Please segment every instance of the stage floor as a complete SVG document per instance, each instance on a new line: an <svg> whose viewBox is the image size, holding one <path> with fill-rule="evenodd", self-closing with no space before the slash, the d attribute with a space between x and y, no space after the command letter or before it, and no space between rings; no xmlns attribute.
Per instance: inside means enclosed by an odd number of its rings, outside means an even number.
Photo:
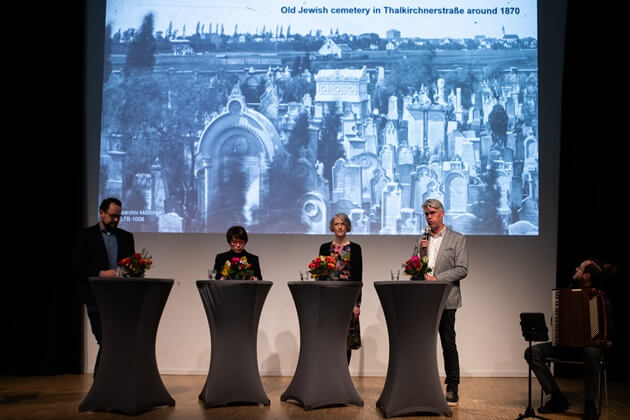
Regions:
<svg viewBox="0 0 630 420"><path fill-rule="evenodd" d="M235 406L205 409L197 397L204 384L205 375L162 375L163 382L176 403L175 407L160 407L136 417L143 419L306 419L383 419L382 414L375 404L383 388L385 377L353 377L354 384L365 403L364 407L333 407L307 411L292 402L280 402L280 397L290 382L291 377L262 377L263 386L271 401L271 406ZM96 412L78 412L78 407L92 384L92 375L85 374L35 377L0 376L0 419L93 419L130 418L121 414ZM465 378L460 383L460 405L453 409L453 419L515 419L527 408L528 390L528 378ZM630 419L630 383L608 381L609 407L604 407L601 419ZM566 413L545 415L550 420L568 419L572 420L581 419L583 387L581 379L558 379L559 384L569 399L571 406ZM539 404L540 388L534 378L532 404L536 409ZM403 418L430 419L437 416L407 416Z"/></svg>

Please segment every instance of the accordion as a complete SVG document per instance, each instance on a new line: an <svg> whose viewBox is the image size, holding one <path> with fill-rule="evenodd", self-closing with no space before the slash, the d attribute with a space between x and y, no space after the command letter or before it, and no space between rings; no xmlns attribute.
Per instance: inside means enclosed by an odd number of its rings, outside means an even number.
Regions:
<svg viewBox="0 0 630 420"><path fill-rule="evenodd" d="M602 346L606 344L607 336L606 310L603 292L593 288L586 288L582 289L552 289L552 298L553 317L552 324L552 345L560 347L573 347Z"/></svg>

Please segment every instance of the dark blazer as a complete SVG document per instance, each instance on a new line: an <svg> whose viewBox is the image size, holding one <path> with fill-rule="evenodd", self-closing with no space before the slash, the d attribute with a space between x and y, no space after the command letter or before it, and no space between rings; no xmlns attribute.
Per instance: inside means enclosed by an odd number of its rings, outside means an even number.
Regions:
<svg viewBox="0 0 630 420"><path fill-rule="evenodd" d="M99 223L83 230L78 236L73 249L72 258L72 268L75 285L75 298L84 303L94 303L95 300L88 282L88 278L97 276L100 271L110 269L107 254ZM116 229L113 233L116 237L118 242L118 253L117 257L118 261L134 254L135 250L134 239L132 234L122 229Z"/></svg>
<svg viewBox="0 0 630 420"><path fill-rule="evenodd" d="M236 253L231 250L223 253L216 254L214 268L216 271L216 276L218 280L221 276L221 271L224 266L226 261L231 261L232 258L236 257L240 258L244 256L246 257L248 262L252 265L252 270L254 271L254 275L258 280L262 280L262 277L259 260L259 257L244 250L239 254Z"/></svg>
<svg viewBox="0 0 630 420"><path fill-rule="evenodd" d="M351 267L350 272L350 280L355 281L362 282L362 253L360 245L354 242L350 242ZM323 243L320 247L318 255L323 255L325 256L330 255L332 241L328 241L330 242ZM361 292L358 298L358 303L362 302L361 301Z"/></svg>

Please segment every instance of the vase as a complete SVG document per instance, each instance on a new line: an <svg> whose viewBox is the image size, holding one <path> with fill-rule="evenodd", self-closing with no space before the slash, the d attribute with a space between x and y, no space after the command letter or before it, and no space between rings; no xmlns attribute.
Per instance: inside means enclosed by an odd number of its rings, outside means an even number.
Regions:
<svg viewBox="0 0 630 420"><path fill-rule="evenodd" d="M145 276L145 271L127 271L124 273L124 277L139 278L144 278Z"/></svg>

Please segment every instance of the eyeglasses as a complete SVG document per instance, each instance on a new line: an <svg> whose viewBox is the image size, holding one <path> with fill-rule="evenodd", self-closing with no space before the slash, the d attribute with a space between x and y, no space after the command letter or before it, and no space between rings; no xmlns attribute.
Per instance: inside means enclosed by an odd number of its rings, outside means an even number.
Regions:
<svg viewBox="0 0 630 420"><path fill-rule="evenodd" d="M245 241L244 240L240 240L234 239L230 241L231 246L232 245L244 245L245 243Z"/></svg>
<svg viewBox="0 0 630 420"><path fill-rule="evenodd" d="M106 212L107 215L111 218L115 220L120 220L121 216L121 214L113 214Z"/></svg>

